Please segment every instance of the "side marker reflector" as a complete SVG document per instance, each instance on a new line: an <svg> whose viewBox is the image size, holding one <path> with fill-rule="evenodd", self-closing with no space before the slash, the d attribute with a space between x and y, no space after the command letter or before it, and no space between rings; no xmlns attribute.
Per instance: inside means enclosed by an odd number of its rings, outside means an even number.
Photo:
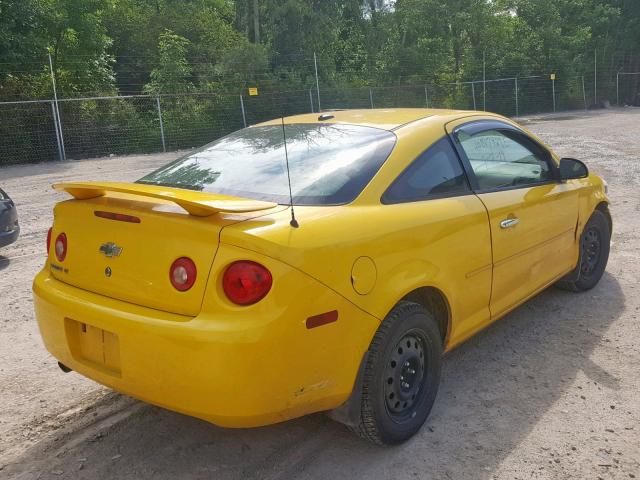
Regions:
<svg viewBox="0 0 640 480"><path fill-rule="evenodd" d="M306 321L306 325L307 329L311 329L330 323L336 322L338 318L338 313L336 309L332 311L310 317Z"/></svg>

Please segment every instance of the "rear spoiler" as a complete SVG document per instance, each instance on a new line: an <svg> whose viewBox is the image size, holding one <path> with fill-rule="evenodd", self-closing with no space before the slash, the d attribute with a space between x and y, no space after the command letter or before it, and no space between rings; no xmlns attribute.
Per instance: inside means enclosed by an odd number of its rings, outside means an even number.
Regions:
<svg viewBox="0 0 640 480"><path fill-rule="evenodd" d="M88 199L105 196L110 192L150 197L173 202L181 207L191 215L203 217L209 216L219 212L247 212L265 210L277 206L277 203L255 200L239 197L169 187L132 183L83 182L79 183L62 183L53 185L54 190L65 191L77 199Z"/></svg>

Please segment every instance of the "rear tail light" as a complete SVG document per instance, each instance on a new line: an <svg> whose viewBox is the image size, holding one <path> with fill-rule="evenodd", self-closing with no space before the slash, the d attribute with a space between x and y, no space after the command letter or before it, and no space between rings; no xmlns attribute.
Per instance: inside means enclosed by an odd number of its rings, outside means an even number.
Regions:
<svg viewBox="0 0 640 480"><path fill-rule="evenodd" d="M249 261L239 261L231 264L226 270L223 277L223 289L228 298L234 303L240 305L248 305L256 303L266 296L272 285L272 275L265 267L257 263Z"/></svg>
<svg viewBox="0 0 640 480"><path fill-rule="evenodd" d="M51 240L52 232L52 228L50 227L47 232L46 247L47 254L48 256L50 252Z"/></svg>
<svg viewBox="0 0 640 480"><path fill-rule="evenodd" d="M190 259L186 257L181 257L174 261L170 268L170 280L173 287L180 291L186 291L190 289L196 281L197 271L195 263Z"/></svg>
<svg viewBox="0 0 640 480"><path fill-rule="evenodd" d="M66 258L67 252L67 238L65 233L62 233L57 236L54 247L55 254L58 261L62 262Z"/></svg>

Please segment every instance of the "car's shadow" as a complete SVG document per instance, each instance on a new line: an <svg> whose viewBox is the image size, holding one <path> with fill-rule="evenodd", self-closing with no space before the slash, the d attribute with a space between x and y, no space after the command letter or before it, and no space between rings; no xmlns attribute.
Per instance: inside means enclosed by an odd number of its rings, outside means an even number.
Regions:
<svg viewBox="0 0 640 480"><path fill-rule="evenodd" d="M68 425L65 434L56 433L57 439L47 439L32 447L15 463L4 469L9 473L47 477L54 472L53 478L178 478L252 479L257 478L402 478L427 476L431 478L488 478L506 457L530 432L579 375L610 389L619 389L620 380L589 359L591 353L624 309L625 297L616 279L606 273L599 285L588 293L576 294L550 288L448 355L445 361L441 389L432 414L419 434L404 445L391 448L376 447L359 439L344 427L319 414L269 427L245 430L221 429L201 421L130 400L109 399L123 402L130 414L81 426Z"/></svg>
<svg viewBox="0 0 640 480"><path fill-rule="evenodd" d="M0 271L1 271L7 268L10 264L10 259L7 257L2 256L4 255L0 255Z"/></svg>

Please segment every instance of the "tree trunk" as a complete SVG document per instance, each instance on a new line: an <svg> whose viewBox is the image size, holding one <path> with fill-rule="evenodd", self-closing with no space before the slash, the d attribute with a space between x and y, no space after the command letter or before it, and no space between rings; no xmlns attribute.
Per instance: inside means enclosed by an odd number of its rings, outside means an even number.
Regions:
<svg viewBox="0 0 640 480"><path fill-rule="evenodd" d="M260 23L259 4L259 0L253 0L253 12L254 34L254 43L259 44L260 42Z"/></svg>

